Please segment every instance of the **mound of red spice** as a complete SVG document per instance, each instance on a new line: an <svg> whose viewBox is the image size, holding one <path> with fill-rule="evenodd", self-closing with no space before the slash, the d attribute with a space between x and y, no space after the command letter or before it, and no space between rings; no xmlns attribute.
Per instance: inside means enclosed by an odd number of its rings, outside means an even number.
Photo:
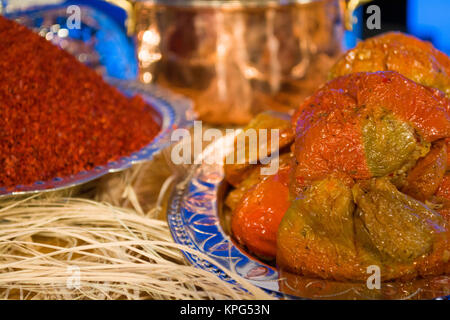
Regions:
<svg viewBox="0 0 450 320"><path fill-rule="evenodd" d="M24 27L0 16L0 187L9 187L66 176L101 165L138 150L150 142L160 130L149 110L149 106L139 97L127 98L116 89L105 83L99 75L79 62L75 58Z"/></svg>

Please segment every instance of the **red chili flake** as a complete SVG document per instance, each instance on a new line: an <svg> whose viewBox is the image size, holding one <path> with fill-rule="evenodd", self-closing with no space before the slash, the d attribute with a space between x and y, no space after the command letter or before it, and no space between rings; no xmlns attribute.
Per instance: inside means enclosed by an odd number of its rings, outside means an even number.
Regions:
<svg viewBox="0 0 450 320"><path fill-rule="evenodd" d="M138 150L150 142L159 131L159 127L149 110L149 106L139 97L127 98L116 89L105 83L99 75L79 62L75 58L24 27L0 16L0 187L10 187L20 184L29 184L39 180L45 181L55 177L63 177L107 163Z"/></svg>

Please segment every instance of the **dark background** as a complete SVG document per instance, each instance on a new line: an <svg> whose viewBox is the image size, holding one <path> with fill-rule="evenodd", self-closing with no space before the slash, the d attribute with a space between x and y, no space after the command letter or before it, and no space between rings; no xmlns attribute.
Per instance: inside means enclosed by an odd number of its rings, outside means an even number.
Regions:
<svg viewBox="0 0 450 320"><path fill-rule="evenodd" d="M391 31L400 31L412 34L424 40L430 41L439 49L450 55L450 1L446 0L375 0L358 9L355 15L359 19L354 31L348 34L346 43L348 47L352 47L356 42L357 39L365 39L380 33ZM381 13L381 30L369 30L366 26L367 17L370 15L366 13L367 7L371 5L379 5Z"/></svg>
<svg viewBox="0 0 450 320"><path fill-rule="evenodd" d="M384 0L377 0L369 3L365 5L361 11L363 19L359 21L362 25L362 38L365 39L384 32L389 31L396 31L407 32L407 16L408 0L392 0L388 1ZM381 30L369 30L363 22L367 21L369 15L365 10L372 5L377 5L380 7L381 15Z"/></svg>

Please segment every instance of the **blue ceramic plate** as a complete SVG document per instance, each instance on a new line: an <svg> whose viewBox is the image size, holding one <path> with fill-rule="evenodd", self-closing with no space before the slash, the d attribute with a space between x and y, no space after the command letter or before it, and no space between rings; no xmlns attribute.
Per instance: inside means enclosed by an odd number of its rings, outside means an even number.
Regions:
<svg viewBox="0 0 450 320"><path fill-rule="evenodd" d="M307 278L281 272L275 267L257 259L238 246L221 225L223 202L227 187L223 179L224 173L223 166L218 164L205 164L209 162L205 160L204 164L192 166L173 188L169 202L168 211L168 222L175 242L204 253L215 260L226 269L233 271L253 284L280 298L340 299L448 299L450 292L450 277L444 276L404 283L382 283L381 288L369 290L366 283L347 283ZM184 252L188 261L195 266L215 274L225 281L234 283L221 269L192 254ZM200 156L203 160L214 154L214 143L220 143L220 148L232 148L235 135L225 137L208 146Z"/></svg>
<svg viewBox="0 0 450 320"><path fill-rule="evenodd" d="M113 79L106 79L110 84L115 86L125 94L130 96L140 94L149 105L149 111L154 115L155 119L161 127L159 134L149 144L126 157L122 157L115 161L110 162L104 165L96 167L88 171L83 171L73 175L62 177L56 177L47 181L38 181L29 185L20 185L10 188L0 188L0 198L44 192L56 191L69 188L80 185L98 178L112 172L117 172L128 168L137 163L150 160L154 154L170 144L170 132L175 128L184 127L189 125L194 116L191 101L162 88L151 85L145 85L132 81L128 81Z"/></svg>

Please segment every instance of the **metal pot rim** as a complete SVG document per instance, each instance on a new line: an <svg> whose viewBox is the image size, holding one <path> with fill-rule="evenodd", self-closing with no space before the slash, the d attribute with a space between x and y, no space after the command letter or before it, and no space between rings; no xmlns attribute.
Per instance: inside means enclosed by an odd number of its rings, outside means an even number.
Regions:
<svg viewBox="0 0 450 320"><path fill-rule="evenodd" d="M226 8L236 8L259 7L266 7L281 6L295 4L307 4L315 2L320 2L331 1L329 0L134 0L135 3L140 3L144 2L150 4L169 6L192 7L217 8L217 7Z"/></svg>

